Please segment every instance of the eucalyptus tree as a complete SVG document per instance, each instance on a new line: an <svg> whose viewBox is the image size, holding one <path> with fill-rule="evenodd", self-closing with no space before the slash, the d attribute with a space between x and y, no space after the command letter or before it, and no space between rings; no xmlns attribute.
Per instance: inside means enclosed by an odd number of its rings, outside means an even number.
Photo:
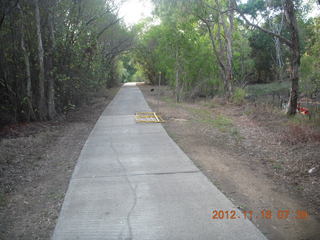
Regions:
<svg viewBox="0 0 320 240"><path fill-rule="evenodd" d="M244 56L248 57L248 48L245 48L247 52L244 52L239 43L235 43L235 38L248 46L244 38L246 35L241 33L237 19L235 17L234 2L230 0L177 0L173 1L165 0L155 0L156 6L161 6L155 9L163 15L161 16L172 16L174 14L178 16L177 22L182 21L179 19L186 19L187 17L192 20L195 31L208 37L211 47L212 54L215 59L210 63L218 67L221 81L223 82L223 89L224 94L227 98L231 97L233 90L233 85L238 84L246 79L248 75L247 71L250 67L244 65L245 62L248 66L248 62ZM234 66L234 53L235 51L242 56L237 58L241 63L236 64L237 67ZM236 51L234 47L234 43L238 47ZM238 68L241 64L241 70ZM174 11L171 9L177 9Z"/></svg>
<svg viewBox="0 0 320 240"><path fill-rule="evenodd" d="M196 16L204 23L207 28L211 41L213 52L216 57L219 64L221 76L223 80L224 84L224 90L228 99L232 94L232 85L234 81L233 64L233 45L234 23L234 12L233 1L229 0L201 0L196 2L198 3L198 9L196 9Z"/></svg>
<svg viewBox="0 0 320 240"><path fill-rule="evenodd" d="M165 77L171 79L169 82L175 89L177 100L180 99L181 92L187 92L191 98L201 92L214 91L222 85L223 93L228 99L232 94L232 86L237 83L244 82L250 74L248 74L251 65L247 59L249 51L249 42L245 39L245 35L240 32L239 25L234 16L234 9L232 1L225 0L221 1L215 0L177 0L173 1L167 0L154 0L155 8L154 14L161 20L160 26L153 27L148 31L142 35L142 39L140 48L144 48L144 52L140 51L140 56L149 57L148 63L144 61L150 71L154 73L162 69L161 71ZM144 42L146 36L150 36L152 32L154 36L149 41L151 48ZM236 52L238 62L234 66L234 52ZM235 51L234 44L237 48ZM158 33L154 31L156 28ZM160 62L163 64L156 64Z"/></svg>
<svg viewBox="0 0 320 240"><path fill-rule="evenodd" d="M290 60L291 67L290 68L290 73L291 87L287 110L288 115L296 115L298 97L299 85L299 81L300 53L300 46L299 33L297 21L296 16L296 8L293 0L287 0L275 1L275 4L272 6L274 11L281 11L284 13L286 21L286 26L289 32L289 37L284 36L279 33L273 31L269 29L267 29L252 21L246 16L246 13L254 12L258 10L256 7L258 5L263 5L263 0L255 1L251 0L245 5L238 7L236 2L237 1L233 0L235 8L245 22L250 26L258 29L278 39L289 48L291 53ZM250 12L246 12L247 9Z"/></svg>
<svg viewBox="0 0 320 240"><path fill-rule="evenodd" d="M33 101L32 82L31 78L30 57L30 53L26 46L25 29L25 17L24 12L21 7L19 3L18 2L17 7L19 9L20 15L20 19L19 23L20 27L20 31L21 37L20 36L21 45L21 49L23 54L25 67L26 83L26 91L27 111L27 116L26 116L28 121L33 120L37 119L36 118L33 107Z"/></svg>
<svg viewBox="0 0 320 240"><path fill-rule="evenodd" d="M39 70L38 68L39 73L38 78L38 91L39 93L37 106L38 108L39 119L43 121L46 117L46 111L45 102L46 104L45 97L45 79L44 58L44 52L42 39L41 20L38 0L34 0L35 17L36 27L37 42L38 54L38 62Z"/></svg>
<svg viewBox="0 0 320 240"><path fill-rule="evenodd" d="M303 90L309 97L314 98L319 98L320 92L320 61L319 57L320 47L320 17L316 17L310 21L307 27L308 35L306 41L306 50L302 57L301 62L301 81Z"/></svg>

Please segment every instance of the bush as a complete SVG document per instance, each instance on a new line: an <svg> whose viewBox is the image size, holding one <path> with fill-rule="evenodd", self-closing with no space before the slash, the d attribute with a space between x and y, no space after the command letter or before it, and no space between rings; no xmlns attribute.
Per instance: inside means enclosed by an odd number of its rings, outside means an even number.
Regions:
<svg viewBox="0 0 320 240"><path fill-rule="evenodd" d="M232 97L232 102L236 104L241 104L243 103L245 99L246 93L245 89L241 88L236 88Z"/></svg>
<svg viewBox="0 0 320 240"><path fill-rule="evenodd" d="M313 56L309 56L305 54L305 55L302 56L301 61L301 91L309 96L313 97L318 95L320 91L320 78L319 63L320 63L317 57Z"/></svg>
<svg viewBox="0 0 320 240"><path fill-rule="evenodd" d="M248 85L247 89L248 95L253 96L264 96L268 95L277 94L287 96L291 85L292 84L288 81L284 81L286 82L275 82L263 84L256 84Z"/></svg>

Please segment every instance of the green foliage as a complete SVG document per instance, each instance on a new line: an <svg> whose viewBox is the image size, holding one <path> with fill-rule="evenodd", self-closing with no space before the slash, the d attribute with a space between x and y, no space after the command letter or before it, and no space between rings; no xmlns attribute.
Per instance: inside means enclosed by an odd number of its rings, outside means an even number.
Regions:
<svg viewBox="0 0 320 240"><path fill-rule="evenodd" d="M121 82L134 82L135 80L133 79L135 74L138 72L137 67L132 58L131 54L127 53L126 54L122 54L119 60L118 61L118 71ZM135 78L136 80L136 77Z"/></svg>
<svg viewBox="0 0 320 240"><path fill-rule="evenodd" d="M217 54L213 49L212 40L206 26L200 18L212 19L212 25L213 36L220 34L223 40L219 42L217 36L214 41L217 48L222 41L221 49L226 47L224 29L221 24L219 29L211 9L206 4L215 4L209 1L201 6L201 2L193 1L188 1L188 4L184 1L179 0L175 1L159 1L155 0L156 14L161 20L160 25L154 25L149 21L145 21L139 25L140 33L139 32L138 46L135 52L135 59L142 67L148 80L153 84L157 84L158 72L162 72L162 81L175 89L175 93L182 98L195 98L198 96L211 96L222 93L226 91L221 68L219 64ZM237 85L241 86L248 81L249 77L254 70L254 63L250 55L251 51L250 43L248 40L248 31L243 28L238 20L234 18L234 28L232 33L233 49L233 58L232 63L233 79L230 85ZM228 6L227 1L219 2L224 9ZM225 59L226 56L219 56L220 59ZM228 25L228 19L224 22Z"/></svg>
<svg viewBox="0 0 320 240"><path fill-rule="evenodd" d="M262 83L271 82L275 77L275 73L273 70L273 57L275 50L273 39L271 36L258 30L253 30L250 35L249 39L251 50L251 56L254 62L254 66L256 71L256 77L253 81L256 83Z"/></svg>
<svg viewBox="0 0 320 240"><path fill-rule="evenodd" d="M320 91L320 64L319 57L315 56L303 55L302 59L301 60L301 88L303 92L312 97L312 96L316 96Z"/></svg>
<svg viewBox="0 0 320 240"><path fill-rule="evenodd" d="M232 101L236 104L240 104L244 103L246 95L246 93L245 89L241 88L236 88L232 97Z"/></svg>
<svg viewBox="0 0 320 240"><path fill-rule="evenodd" d="M144 72L143 71L139 65L136 66L137 69L133 76L132 77L132 82L144 82L145 78Z"/></svg>
<svg viewBox="0 0 320 240"><path fill-rule="evenodd" d="M162 21L160 25L153 26L143 33L139 40L139 44L135 54L136 61L140 64L144 71L145 75L152 84L156 84L158 80L158 73L162 72L162 83L166 83L176 89L176 75L178 70L179 74L179 86L181 93L186 96L191 96L203 92L211 95L215 88L219 88L219 74L217 65L212 53L209 36L202 31L198 21L191 16L182 18L179 11L171 9L175 14L163 17Z"/></svg>
<svg viewBox="0 0 320 240"><path fill-rule="evenodd" d="M0 207L5 207L7 202L6 201L6 197L4 193L2 192L0 192Z"/></svg>
<svg viewBox="0 0 320 240"><path fill-rule="evenodd" d="M263 0L248 0L246 4L240 5L240 8L244 13L249 14L254 17L257 17L257 14L262 10L265 8L265 1Z"/></svg>
<svg viewBox="0 0 320 240"><path fill-rule="evenodd" d="M282 93L287 93L289 88L290 88L290 82L272 82L274 83L262 84L257 84L249 85L247 88L248 95L257 96L271 95L275 93L284 94Z"/></svg>
<svg viewBox="0 0 320 240"><path fill-rule="evenodd" d="M221 132L225 132L229 133L233 136L238 136L239 134L238 130L233 126L233 120L224 115L220 114L213 116L212 112L210 110L206 109L190 107L183 107L188 111L193 113L196 119L201 122L204 123L208 124L215 128L219 129Z"/></svg>
<svg viewBox="0 0 320 240"><path fill-rule="evenodd" d="M129 74L126 68L125 68L122 60L119 60L117 63L117 71L119 75L121 82L124 83L130 81L128 80L129 78Z"/></svg>
<svg viewBox="0 0 320 240"><path fill-rule="evenodd" d="M320 91L320 61L319 57L320 47L320 38L319 40L320 32L320 18L316 18L308 27L309 35L309 40L306 45L306 50L305 54L301 57L301 86L303 91L311 97L319 95Z"/></svg>
<svg viewBox="0 0 320 240"><path fill-rule="evenodd" d="M255 63L252 52L252 47L250 46L250 42L249 38L250 34L246 31L235 31L233 35L234 39L233 52L233 64L235 83L234 85L239 86L243 86L248 82L252 81L252 76L250 79L250 77L255 70Z"/></svg>
<svg viewBox="0 0 320 240"><path fill-rule="evenodd" d="M227 117L223 115L218 115L213 119L212 119L211 123L212 123L214 127L218 128L220 131L224 132L231 131L233 132L234 130L232 128L233 125L232 120Z"/></svg>
<svg viewBox="0 0 320 240"><path fill-rule="evenodd" d="M119 56L131 46L134 34L123 25L117 15L113 1L97 0L91 1L53 0L51 1L39 1L42 44L44 51L44 62L45 80L44 84L45 94L45 106L49 105L48 98L48 80L53 78L55 97L55 111L62 113L71 106L77 106L88 99L90 93L104 87L110 87L118 83L120 75L117 71ZM23 32L25 49L30 62L31 84L31 97L30 102L33 107L34 112L38 113L36 107L40 90L38 85L39 77L38 39L36 32L35 9L34 1L21 0L16 4L0 4L0 11L6 14L0 29L0 97L1 103L7 107L1 109L0 115L10 116L8 120L0 121L0 123L26 120L28 111L26 72L25 56L21 44ZM132 75L134 74L128 58L122 57L124 68Z"/></svg>
<svg viewBox="0 0 320 240"><path fill-rule="evenodd" d="M227 0L212 1L176 0L153 0L155 7L154 16L143 21L130 29L125 27L117 15L115 2L102 0L86 1L60 0L39 1L45 69L45 105L49 105L48 96L48 80L54 79L55 101L55 109L61 113L73 106L77 106L88 99L90 93L104 87L111 87L120 82L148 80L152 84L158 84L159 71L161 74L161 82L170 86L174 89L178 99L204 97L226 93L226 76L220 61L230 63L230 85L242 88L248 83L265 83L274 82L279 76L277 65L274 38L257 30L248 28L235 13L233 17L233 27L229 36L228 28L231 24ZM38 43L35 15L35 6L33 1L21 0L18 7L7 1L0 6L0 11L6 15L0 29L0 98L1 102L0 113L5 122L27 120L30 114L29 103L36 114L39 112L36 107L40 92L39 86ZM320 50L319 31L319 18L307 19L306 5L300 0L296 0L295 5L297 9L302 58L301 60L302 92L315 96L319 92L320 66L318 55ZM261 26L269 29L273 26L279 26L282 20L280 0L266 1L249 0L246 4L240 4L240 8L246 13L261 20ZM248 87L248 92L260 95L289 89L289 85L285 82ZM283 74L280 79L290 76L285 73L290 71L288 49L281 44L280 49L284 66L279 67ZM26 54L29 58L31 81L31 97L27 97ZM237 89L233 98L237 102L242 102L244 93ZM229 57L225 54L230 42L231 46L231 62L225 60ZM285 26L280 34L288 38L290 32ZM24 36L25 55L21 45ZM208 20L210 28L202 19ZM50 32L52 22L54 31Z"/></svg>

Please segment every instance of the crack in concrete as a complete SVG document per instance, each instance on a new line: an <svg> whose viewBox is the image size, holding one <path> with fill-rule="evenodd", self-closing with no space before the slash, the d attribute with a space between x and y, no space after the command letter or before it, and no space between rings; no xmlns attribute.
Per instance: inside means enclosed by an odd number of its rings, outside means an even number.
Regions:
<svg viewBox="0 0 320 240"><path fill-rule="evenodd" d="M133 240L133 234L132 229L131 222L130 218L133 211L137 204L137 185L134 186L130 180L128 176L127 171L125 167L120 160L118 151L117 151L113 145L113 142L111 138L110 146L116 155L116 159L119 164L126 174L127 175L124 175L127 182L130 188L133 195L133 203L127 215L126 219L128 230L128 237L124 238L127 240ZM118 237L118 239L122 239L123 229L122 229Z"/></svg>

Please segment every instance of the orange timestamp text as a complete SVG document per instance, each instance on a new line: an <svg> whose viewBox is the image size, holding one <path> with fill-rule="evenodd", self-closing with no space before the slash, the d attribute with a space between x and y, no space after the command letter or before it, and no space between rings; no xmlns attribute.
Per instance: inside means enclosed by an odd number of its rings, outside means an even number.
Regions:
<svg viewBox="0 0 320 240"><path fill-rule="evenodd" d="M264 210L253 212L255 211L249 211L245 210L241 212L240 211L232 210L218 210L216 209L212 211L211 218L214 219L251 219L249 220L256 219L272 219L274 218L286 220L284 219L299 219L303 220L308 219L309 215L307 211L305 210L294 210L296 211L285 209L273 211L271 210Z"/></svg>

